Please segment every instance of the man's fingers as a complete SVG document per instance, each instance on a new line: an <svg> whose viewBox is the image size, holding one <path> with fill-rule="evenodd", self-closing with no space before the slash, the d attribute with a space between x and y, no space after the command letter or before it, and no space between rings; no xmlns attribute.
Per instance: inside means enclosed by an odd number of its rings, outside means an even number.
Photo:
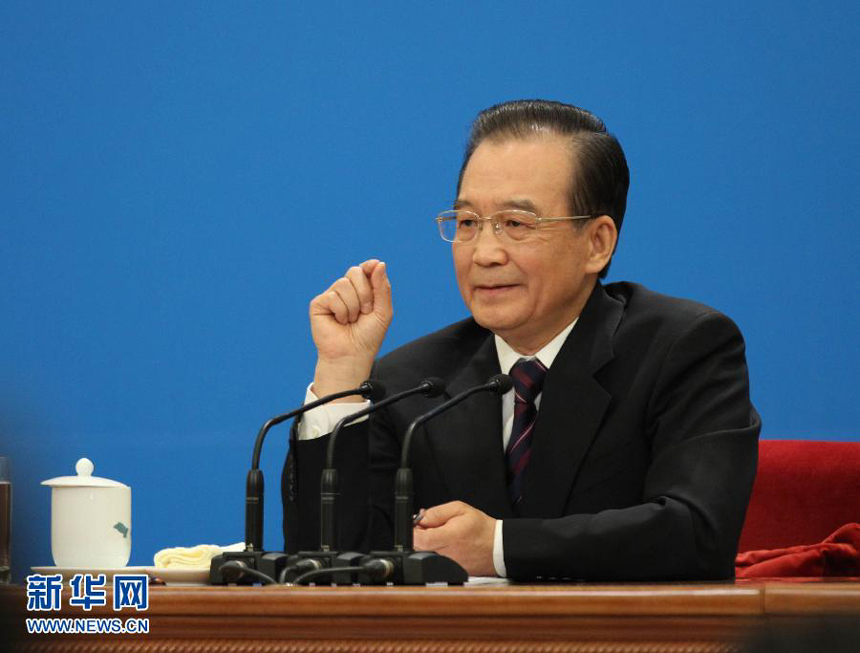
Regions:
<svg viewBox="0 0 860 653"><path fill-rule="evenodd" d="M359 266L368 278L370 277L375 267L381 262L377 259L370 259L363 262Z"/></svg>
<svg viewBox="0 0 860 653"><path fill-rule="evenodd" d="M360 313L360 302L358 293L352 282L344 276L333 283L330 290L336 292L340 299L346 307L348 312L348 322L355 322Z"/></svg>
<svg viewBox="0 0 860 653"><path fill-rule="evenodd" d="M333 290L328 290L323 296L321 303L323 307L328 309L334 316L337 321L341 324L347 324L349 321L349 310L338 293Z"/></svg>
<svg viewBox="0 0 860 653"><path fill-rule="evenodd" d="M463 513L464 503L456 501L433 507L425 511L424 516L419 525L424 528L435 528L444 525L452 518Z"/></svg>
<svg viewBox="0 0 860 653"><path fill-rule="evenodd" d="M416 550L431 551L441 551L449 545L447 534L438 530L426 530L417 528L413 530L413 545Z"/></svg>
<svg viewBox="0 0 860 653"><path fill-rule="evenodd" d="M387 265L383 262L379 262L373 269L370 278L374 299L374 311L380 312L385 316L389 318L392 313L391 288L387 273Z"/></svg>
<svg viewBox="0 0 860 653"><path fill-rule="evenodd" d="M360 312L363 314L369 314L373 309L373 301L374 297L370 282L369 277L360 266L352 266L347 272L345 276L352 284L358 297Z"/></svg>

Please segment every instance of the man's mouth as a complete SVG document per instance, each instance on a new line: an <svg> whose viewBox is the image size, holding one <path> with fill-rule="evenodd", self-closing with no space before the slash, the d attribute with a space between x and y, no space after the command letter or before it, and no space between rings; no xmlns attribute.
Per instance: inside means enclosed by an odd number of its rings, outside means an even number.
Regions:
<svg viewBox="0 0 860 653"><path fill-rule="evenodd" d="M518 284L481 284L475 286L475 291L483 294L492 295L498 295L515 288Z"/></svg>

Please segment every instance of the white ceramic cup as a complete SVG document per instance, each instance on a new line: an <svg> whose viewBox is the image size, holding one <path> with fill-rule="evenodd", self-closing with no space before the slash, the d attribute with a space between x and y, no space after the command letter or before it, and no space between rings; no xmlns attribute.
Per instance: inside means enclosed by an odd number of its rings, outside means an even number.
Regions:
<svg viewBox="0 0 860 653"><path fill-rule="evenodd" d="M91 476L93 465L88 459L81 459L76 466L77 477L64 477L43 482L52 487L51 516L51 533L52 555L56 566L93 569L118 568L126 566L131 554L131 488L120 483Z"/></svg>
<svg viewBox="0 0 860 653"><path fill-rule="evenodd" d="M98 488L88 487L52 488L52 554L56 567L117 568L126 566L131 554L131 487Z"/></svg>

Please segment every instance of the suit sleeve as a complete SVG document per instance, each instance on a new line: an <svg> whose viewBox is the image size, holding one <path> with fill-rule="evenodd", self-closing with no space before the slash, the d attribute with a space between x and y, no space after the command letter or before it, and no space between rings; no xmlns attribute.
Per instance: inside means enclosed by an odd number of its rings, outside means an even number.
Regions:
<svg viewBox="0 0 860 653"><path fill-rule="evenodd" d="M589 514L575 514L556 519L505 519L503 532L505 560L509 577L520 580L548 577L594 580L720 579L733 577L736 549L756 470L760 419L750 402L744 342L735 324L721 313L711 312L699 316L666 350L644 416L645 432L650 441L651 458L645 479L641 505Z"/></svg>

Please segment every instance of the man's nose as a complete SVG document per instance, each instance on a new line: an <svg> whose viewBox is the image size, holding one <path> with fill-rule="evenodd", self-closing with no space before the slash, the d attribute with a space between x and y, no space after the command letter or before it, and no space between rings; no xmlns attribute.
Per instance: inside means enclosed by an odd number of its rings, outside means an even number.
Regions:
<svg viewBox="0 0 860 653"><path fill-rule="evenodd" d="M502 264L506 262L507 258L507 253L500 234L492 221L483 224L483 228L480 229L473 240L473 261L479 265L487 265Z"/></svg>

